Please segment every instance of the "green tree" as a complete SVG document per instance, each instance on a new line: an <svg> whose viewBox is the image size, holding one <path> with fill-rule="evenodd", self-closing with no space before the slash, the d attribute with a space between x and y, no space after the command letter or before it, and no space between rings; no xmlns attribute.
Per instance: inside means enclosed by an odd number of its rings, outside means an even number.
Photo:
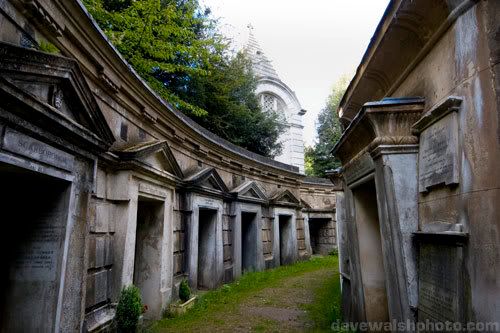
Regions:
<svg viewBox="0 0 500 333"><path fill-rule="evenodd" d="M331 151L342 135L342 128L336 111L339 106L342 97L350 81L349 77L344 75L334 84L331 93L327 99L326 104L318 116L316 125L317 133L317 144L313 147L306 147L305 152L306 170L306 174L319 177L325 177L326 171L334 169L340 166L340 161L331 155Z"/></svg>
<svg viewBox="0 0 500 333"><path fill-rule="evenodd" d="M217 31L217 21L211 18L209 9L202 8L197 0L84 0L88 10L118 50L145 81L167 101L205 127L225 139L260 154L273 156L279 153L280 145L275 142L283 129L279 124L276 115L261 112L254 93L255 79L243 54L230 53L230 42Z"/></svg>
<svg viewBox="0 0 500 333"><path fill-rule="evenodd" d="M243 52L239 52L228 61L216 65L210 76L200 77L193 83L190 90L181 97L191 101L202 108L211 112L206 116L194 116L194 119L204 127L235 144L263 155L273 157L280 153L282 146L277 140L284 129L283 122L278 113L268 112L262 112L255 92L257 81L252 71L251 62Z"/></svg>

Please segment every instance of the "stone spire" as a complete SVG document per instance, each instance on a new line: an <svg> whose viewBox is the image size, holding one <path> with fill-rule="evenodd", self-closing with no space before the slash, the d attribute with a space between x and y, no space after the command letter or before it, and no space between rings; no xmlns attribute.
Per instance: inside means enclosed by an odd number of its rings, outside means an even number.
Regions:
<svg viewBox="0 0 500 333"><path fill-rule="evenodd" d="M248 41L245 47L245 50L253 64L253 69L257 77L271 77L279 80L279 77L274 68L270 60L266 57L253 33L253 27L250 23L248 26L249 32L249 36Z"/></svg>

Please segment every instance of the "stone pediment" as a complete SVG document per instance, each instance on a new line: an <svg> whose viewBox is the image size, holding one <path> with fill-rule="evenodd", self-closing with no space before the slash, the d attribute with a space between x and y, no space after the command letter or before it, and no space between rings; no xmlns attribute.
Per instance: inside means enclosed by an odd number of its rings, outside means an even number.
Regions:
<svg viewBox="0 0 500 333"><path fill-rule="evenodd" d="M302 199L300 199L301 206L306 209L311 209L312 207L311 205L304 200Z"/></svg>
<svg viewBox="0 0 500 333"><path fill-rule="evenodd" d="M42 115L26 114L22 114L22 109L18 115L22 117L29 117L29 121L42 123L46 126L55 127L48 122L56 122L74 134L80 135L102 147L109 147L115 140L113 135L77 63L71 59L15 46L8 44L0 43L0 88L2 95L7 94L12 98L16 98L34 109L43 113Z"/></svg>
<svg viewBox="0 0 500 333"><path fill-rule="evenodd" d="M153 167L159 170L163 170L182 179L184 177L183 173L174 156L166 140L153 140L123 147L120 149L114 151L122 160L127 161L135 160Z"/></svg>
<svg viewBox="0 0 500 333"><path fill-rule="evenodd" d="M269 200L263 191L258 185L255 181L248 181L233 189L231 193L234 197L253 201L266 202Z"/></svg>
<svg viewBox="0 0 500 333"><path fill-rule="evenodd" d="M292 192L288 190L284 190L275 194L271 199L271 203L273 204L290 205L298 206L300 205L300 201Z"/></svg>
<svg viewBox="0 0 500 333"><path fill-rule="evenodd" d="M215 168L205 168L196 171L184 179L185 183L188 188L196 188L196 189L219 194L224 194L228 192L228 188L218 173Z"/></svg>

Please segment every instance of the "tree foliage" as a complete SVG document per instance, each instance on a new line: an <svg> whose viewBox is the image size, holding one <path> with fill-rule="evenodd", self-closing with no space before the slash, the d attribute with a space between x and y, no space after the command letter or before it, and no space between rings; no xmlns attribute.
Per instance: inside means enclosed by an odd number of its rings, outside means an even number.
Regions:
<svg viewBox="0 0 500 333"><path fill-rule="evenodd" d="M317 144L313 147L306 147L305 152L305 158L306 174L319 177L324 177L327 170L331 170L340 166L340 161L331 155L331 151L340 138L342 133L341 125L338 118L337 111L341 100L350 80L348 76L342 76L334 85L331 93L327 99L326 104L318 116L316 124L317 134Z"/></svg>
<svg viewBox="0 0 500 333"><path fill-rule="evenodd" d="M217 21L211 18L209 9L202 8L197 0L84 0L86 7L113 44L144 80L167 101L202 125L221 137L250 150L268 156L273 156L279 152L280 146L276 142L282 130L275 115L262 112L255 96L255 78L245 57L242 53L235 54L230 51L230 42L217 31Z"/></svg>
<svg viewBox="0 0 500 333"><path fill-rule="evenodd" d="M239 52L229 62L217 64L211 75L197 80L183 98L191 101L206 110L210 110L209 116L194 116L194 119L204 127L235 144L266 156L273 157L280 153L282 146L277 140L284 129L283 121L277 113L269 112L262 112L255 91L257 82L251 68L251 62L243 52Z"/></svg>

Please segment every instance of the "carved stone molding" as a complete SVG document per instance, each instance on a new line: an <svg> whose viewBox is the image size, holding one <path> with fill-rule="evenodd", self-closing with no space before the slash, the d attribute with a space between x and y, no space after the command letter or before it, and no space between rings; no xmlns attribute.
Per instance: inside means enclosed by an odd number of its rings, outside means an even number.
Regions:
<svg viewBox="0 0 500 333"><path fill-rule="evenodd" d="M344 166L361 154L375 150L380 146L399 146L414 145L418 144L418 137L412 133L412 126L420 117L422 113L425 101L421 98L413 98L389 98L376 102L366 103L347 129L333 150L333 153L340 158Z"/></svg>

